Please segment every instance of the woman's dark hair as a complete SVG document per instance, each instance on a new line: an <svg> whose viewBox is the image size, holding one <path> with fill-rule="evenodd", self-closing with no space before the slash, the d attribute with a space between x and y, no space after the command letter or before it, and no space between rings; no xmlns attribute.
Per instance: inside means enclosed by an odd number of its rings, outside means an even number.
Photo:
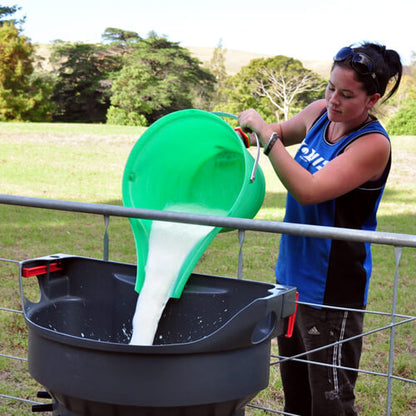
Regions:
<svg viewBox="0 0 416 416"><path fill-rule="evenodd" d="M364 88L368 95L379 93L382 98L385 94L391 79L394 82L383 102L387 101L397 90L400 84L403 69L399 54L394 50L389 50L384 46L379 44L366 42L355 47L351 46L351 49L354 53L363 54L370 58L374 64L373 74L368 73L364 74L356 70L354 64L352 55L343 60L334 60L333 68L336 66L346 67L354 70L358 80L363 84Z"/></svg>

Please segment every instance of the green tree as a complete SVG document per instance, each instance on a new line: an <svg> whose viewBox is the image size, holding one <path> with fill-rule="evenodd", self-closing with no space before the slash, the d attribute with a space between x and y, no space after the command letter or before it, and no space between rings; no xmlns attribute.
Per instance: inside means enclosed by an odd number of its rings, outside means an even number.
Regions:
<svg viewBox="0 0 416 416"><path fill-rule="evenodd" d="M416 103L413 99L409 99L400 107L399 111L392 116L388 122L386 128L390 135L416 135Z"/></svg>
<svg viewBox="0 0 416 416"><path fill-rule="evenodd" d="M10 19L7 19L8 17L13 15L21 8L16 5L10 6L1 6L0 4L0 24L1 24L5 21L10 21ZM12 20L13 22L14 24L14 20Z"/></svg>
<svg viewBox="0 0 416 416"><path fill-rule="evenodd" d="M279 70L267 69L260 71L262 78L253 82L256 86L256 93L262 97L266 97L277 110L275 115L283 114L284 120L288 119L291 106L302 94L309 92L322 92L323 88L323 82L319 82L317 76L310 71L298 71L294 73L288 73L285 68L279 68Z"/></svg>
<svg viewBox="0 0 416 416"><path fill-rule="evenodd" d="M29 119L31 110L35 107L36 101L30 94L30 77L33 72L32 56L33 52L33 47L27 38L19 34L19 31L12 21L4 21L0 26L0 120L5 121L12 120L16 120L20 121Z"/></svg>
<svg viewBox="0 0 416 416"><path fill-rule="evenodd" d="M115 77L112 87L111 106L108 113L107 121L111 124L123 119L144 124L143 116L146 120L146 124L152 123L163 115L179 110L193 107L195 97L211 93L215 80L209 71L202 68L199 61L191 56L188 50L180 47L178 43L172 42L151 32L147 39L141 40L134 48L133 53L125 58L125 62L121 70Z"/></svg>
<svg viewBox="0 0 416 416"><path fill-rule="evenodd" d="M55 108L54 104L51 99L56 81L56 80L52 73L44 71L39 72L35 70L29 78L30 88L30 94L35 104L28 114L28 121L36 122L51 121L53 112Z"/></svg>
<svg viewBox="0 0 416 416"><path fill-rule="evenodd" d="M110 94L111 82L109 78L111 73L120 68L120 61L108 51L107 47L93 44L57 42L54 47L51 60L56 68L55 73L57 77L57 82L54 90L53 99L56 106L53 116L54 121L73 122L106 122L106 113L110 103Z"/></svg>
<svg viewBox="0 0 416 416"><path fill-rule="evenodd" d="M212 74L214 75L216 82L213 94L211 100L211 105L214 109L219 103L226 101L226 97L224 93L225 89L226 83L229 77L226 70L225 59L226 50L222 47L222 40L220 40L217 46L214 50L213 55L210 62L208 67Z"/></svg>
<svg viewBox="0 0 416 416"><path fill-rule="evenodd" d="M255 107L268 122L274 122L292 115L306 105L322 95L324 90L324 82L320 77L304 67L300 61L283 56L274 56L276 57L254 59L237 74L229 78L224 92L228 100L222 104L222 110L237 114L246 108ZM306 79L308 88L298 88ZM288 93L288 85L292 91L292 97ZM273 78L280 81L280 86L278 82L273 84Z"/></svg>
<svg viewBox="0 0 416 416"><path fill-rule="evenodd" d="M380 108L380 117L384 119L387 131L393 135L416 135L416 52L412 52L412 59L409 66L407 66L398 91L389 101Z"/></svg>
<svg viewBox="0 0 416 416"><path fill-rule="evenodd" d="M416 135L416 53L412 51L412 59L410 64L407 68L406 75L403 77L398 94L392 97L390 111L394 113L387 122L386 128L390 135Z"/></svg>
<svg viewBox="0 0 416 416"><path fill-rule="evenodd" d="M25 19L18 21L11 16L19 10L18 6L0 7L0 120L5 121L13 120L20 121L43 121L48 120L52 107L50 99L52 79L44 74L35 73L33 64L34 48L29 39L21 34L21 26Z"/></svg>
<svg viewBox="0 0 416 416"><path fill-rule="evenodd" d="M142 39L136 32L128 31L116 28L110 27L105 29L105 30L101 37L104 44L108 44L119 55L127 53L131 53L133 49Z"/></svg>

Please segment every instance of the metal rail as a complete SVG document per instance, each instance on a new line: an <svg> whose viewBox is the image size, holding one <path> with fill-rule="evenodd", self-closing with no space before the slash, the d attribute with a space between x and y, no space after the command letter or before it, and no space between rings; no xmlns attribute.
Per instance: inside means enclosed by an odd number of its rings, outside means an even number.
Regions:
<svg viewBox="0 0 416 416"><path fill-rule="evenodd" d="M284 234L288 234L342 240L388 245L399 247L416 247L416 236L403 234L330 227L259 220L244 219L232 217L225 217L184 213L168 211L144 209L110 205L48 199L0 194L0 203L5 204L47 209L103 215L104 217L113 216L137 218L212 226L226 228Z"/></svg>

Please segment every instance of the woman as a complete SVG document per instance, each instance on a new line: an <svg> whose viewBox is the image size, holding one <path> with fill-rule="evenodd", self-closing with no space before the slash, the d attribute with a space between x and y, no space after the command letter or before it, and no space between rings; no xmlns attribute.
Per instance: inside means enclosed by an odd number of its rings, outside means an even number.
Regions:
<svg viewBox="0 0 416 416"><path fill-rule="evenodd" d="M257 134L280 180L288 191L285 220L289 222L372 230L376 229L376 213L390 168L391 148L387 133L370 111L385 93L388 85L392 85L384 101L398 89L402 74L402 67L398 53L377 44L365 43L357 47L343 47L335 57L324 99L312 103L294 117L280 124L267 124L253 109L242 112L239 116L240 126ZM281 284L298 287L299 301L310 305L299 304L293 338L278 337L279 352L282 357L290 357L361 334L363 325L363 313L358 311L346 311L341 308L364 309L366 305L371 266L370 244L286 235L282 235L276 271L277 281ZM280 366L285 396L285 411L299 415L326 416L357 415L354 405L354 387L358 372L333 367L358 368L363 339L359 338L306 355L301 358L325 363L325 366L288 360L283 360ZM286 150L285 146L302 143L294 159ZM342 309L327 308L322 305L336 306Z"/></svg>

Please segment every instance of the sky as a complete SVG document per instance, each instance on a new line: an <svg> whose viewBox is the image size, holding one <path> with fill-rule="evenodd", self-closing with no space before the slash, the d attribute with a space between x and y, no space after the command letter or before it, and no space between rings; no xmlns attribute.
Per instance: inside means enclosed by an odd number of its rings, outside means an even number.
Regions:
<svg viewBox="0 0 416 416"><path fill-rule="evenodd" d="M0 6L18 5L22 8L18 16L26 15L23 32L34 43L49 43L58 39L66 41L99 42L106 28L111 27L137 32L141 37L146 37L150 31L167 37L169 41L177 42L184 47L216 47L221 43L225 50L237 50L268 55L283 55L302 60L330 60L341 47L364 41L372 41L386 45L387 49L395 49L400 55L404 64L410 63L412 51L416 51L416 39L414 28L416 5L414 0L261 0L70 0L18 0L12 1L0 0Z"/></svg>

